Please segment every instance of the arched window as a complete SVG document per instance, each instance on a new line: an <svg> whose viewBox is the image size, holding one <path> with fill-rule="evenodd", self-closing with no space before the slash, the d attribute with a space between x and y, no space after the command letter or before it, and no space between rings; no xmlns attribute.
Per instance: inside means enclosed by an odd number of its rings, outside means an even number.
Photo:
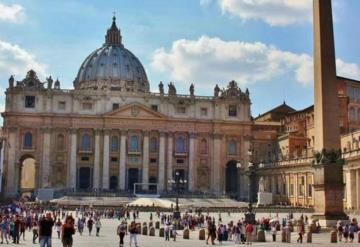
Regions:
<svg viewBox="0 0 360 247"><path fill-rule="evenodd" d="M157 138L156 137L152 137L150 140L150 153L156 153L158 150Z"/></svg>
<svg viewBox="0 0 360 247"><path fill-rule="evenodd" d="M32 134L31 132L27 132L24 134L23 147L25 149L32 149L33 145Z"/></svg>
<svg viewBox="0 0 360 247"><path fill-rule="evenodd" d="M355 118L355 109L352 107L350 107L349 112L349 116L350 120L355 120L356 116Z"/></svg>
<svg viewBox="0 0 360 247"><path fill-rule="evenodd" d="M184 137L180 136L181 137L177 137L176 142L176 153L185 153L185 141Z"/></svg>
<svg viewBox="0 0 360 247"><path fill-rule="evenodd" d="M206 139L202 139L200 143L200 153L203 154L207 154L207 143Z"/></svg>
<svg viewBox="0 0 360 247"><path fill-rule="evenodd" d="M119 150L119 140L117 136L112 136L111 139L111 151L114 152L118 152Z"/></svg>
<svg viewBox="0 0 360 247"><path fill-rule="evenodd" d="M81 147L83 151L90 151L91 149L91 138L89 134L88 133L84 133L82 137Z"/></svg>
<svg viewBox="0 0 360 247"><path fill-rule="evenodd" d="M134 135L132 137L131 135L130 142L130 148L129 146L130 152L138 152L140 151L139 138L138 136Z"/></svg>
<svg viewBox="0 0 360 247"><path fill-rule="evenodd" d="M65 144L65 139L63 134L59 134L57 137L57 150L64 150Z"/></svg>
<svg viewBox="0 0 360 247"><path fill-rule="evenodd" d="M228 154L231 155L236 155L237 153L237 142L234 140L230 140L228 146Z"/></svg>
<svg viewBox="0 0 360 247"><path fill-rule="evenodd" d="M357 109L357 120L359 123L360 119L360 109Z"/></svg>

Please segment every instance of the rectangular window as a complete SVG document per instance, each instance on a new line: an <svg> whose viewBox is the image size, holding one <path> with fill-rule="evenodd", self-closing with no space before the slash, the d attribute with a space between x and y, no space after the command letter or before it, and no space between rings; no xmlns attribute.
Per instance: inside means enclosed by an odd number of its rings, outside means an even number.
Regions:
<svg viewBox="0 0 360 247"><path fill-rule="evenodd" d="M111 157L111 162L117 162L118 160L118 158L116 157Z"/></svg>
<svg viewBox="0 0 360 247"><path fill-rule="evenodd" d="M308 197L312 197L312 184L309 184L308 187Z"/></svg>
<svg viewBox="0 0 360 247"><path fill-rule="evenodd" d="M177 159L176 162L178 164L183 164L184 162L184 160L182 159Z"/></svg>
<svg viewBox="0 0 360 247"><path fill-rule="evenodd" d="M59 101L58 104L58 109L61 110L65 110L66 108L66 102L64 101Z"/></svg>
<svg viewBox="0 0 360 247"><path fill-rule="evenodd" d="M206 108L201 108L201 116L207 116L208 114L208 109Z"/></svg>
<svg viewBox="0 0 360 247"><path fill-rule="evenodd" d="M35 96L25 96L25 108L35 108Z"/></svg>
<svg viewBox="0 0 360 247"><path fill-rule="evenodd" d="M231 117L236 117L237 115L237 106L235 105L229 105L229 110L228 115Z"/></svg>
<svg viewBox="0 0 360 247"><path fill-rule="evenodd" d="M85 110L92 110L93 105L91 104L93 103L86 102L84 103L82 103L82 109Z"/></svg>
<svg viewBox="0 0 360 247"><path fill-rule="evenodd" d="M158 105L151 105L151 108L152 110L157 112L158 110Z"/></svg>
<svg viewBox="0 0 360 247"><path fill-rule="evenodd" d="M153 158L151 158L150 161L150 163L157 163L157 159Z"/></svg>
<svg viewBox="0 0 360 247"><path fill-rule="evenodd" d="M176 113L181 114L185 114L186 112L186 108L183 106L180 106L176 107Z"/></svg>
<svg viewBox="0 0 360 247"><path fill-rule="evenodd" d="M117 103L113 103L112 108L112 110L115 110L119 108L119 104Z"/></svg>
<svg viewBox="0 0 360 247"><path fill-rule="evenodd" d="M81 156L81 161L89 161L89 157L87 156L83 156L82 158Z"/></svg>

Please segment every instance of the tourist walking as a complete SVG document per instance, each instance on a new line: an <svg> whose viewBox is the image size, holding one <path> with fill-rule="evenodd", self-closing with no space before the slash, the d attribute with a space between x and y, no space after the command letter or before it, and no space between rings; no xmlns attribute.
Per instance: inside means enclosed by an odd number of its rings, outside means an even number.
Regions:
<svg viewBox="0 0 360 247"><path fill-rule="evenodd" d="M54 222L52 218L51 213L47 213L45 217L39 222L39 236L40 246L43 247L48 246L46 247L51 247L52 241L52 227L54 226Z"/></svg>
<svg viewBox="0 0 360 247"><path fill-rule="evenodd" d="M84 228L84 221L82 219L78 218L77 227L80 235L82 235Z"/></svg>
<svg viewBox="0 0 360 247"><path fill-rule="evenodd" d="M349 232L349 226L350 225L346 224L343 230L343 234L345 242L346 244L348 242Z"/></svg>
<svg viewBox="0 0 360 247"><path fill-rule="evenodd" d="M173 239L173 241L176 241L177 231L175 223L171 225L171 232Z"/></svg>
<svg viewBox="0 0 360 247"><path fill-rule="evenodd" d="M20 233L19 237L20 239L22 235L23 237L23 241L25 241L25 234L26 226L26 222L25 222L23 217L21 217L20 220Z"/></svg>
<svg viewBox="0 0 360 247"><path fill-rule="evenodd" d="M100 219L101 218L98 218L95 223L96 231L96 236L99 236L100 229L102 225Z"/></svg>
<svg viewBox="0 0 360 247"><path fill-rule="evenodd" d="M136 247L138 247L137 231L137 229L135 221L132 221L130 225L130 230L129 228L130 236L130 247L132 246L132 242L134 242L135 246ZM134 214L135 216L135 213Z"/></svg>
<svg viewBox="0 0 360 247"><path fill-rule="evenodd" d="M118 235L120 239L120 243L119 246L122 247L124 246L124 239L126 232L126 226L125 221L122 221L120 225L118 226L117 231L117 235Z"/></svg>
<svg viewBox="0 0 360 247"><path fill-rule="evenodd" d="M252 224L248 223L245 228L246 236L246 244L248 245L252 245L252 234L254 230L254 228Z"/></svg>
<svg viewBox="0 0 360 247"><path fill-rule="evenodd" d="M170 225L168 222L165 226L164 230L165 240L165 241L169 241L170 239Z"/></svg>
<svg viewBox="0 0 360 247"><path fill-rule="evenodd" d="M353 243L355 233L356 229L355 225L352 223L351 223L349 227L349 242L352 243Z"/></svg>
<svg viewBox="0 0 360 247"><path fill-rule="evenodd" d="M60 239L60 235L62 226L62 223L59 217L55 225L56 230L58 237L58 239Z"/></svg>
<svg viewBox="0 0 360 247"><path fill-rule="evenodd" d="M7 217L3 217L1 221L1 244L3 244L5 238L7 244L9 243L8 240L8 236L7 238L9 227L9 222Z"/></svg>
<svg viewBox="0 0 360 247"><path fill-rule="evenodd" d="M73 236L75 233L74 221L72 217L71 216L67 216L66 220L64 225L62 225L62 238L61 238L63 245L63 247L72 247L73 243Z"/></svg>
<svg viewBox="0 0 360 247"><path fill-rule="evenodd" d="M13 231L13 243L19 244L20 234L20 227L21 221L20 223L19 215L16 215L15 217Z"/></svg>
<svg viewBox="0 0 360 247"><path fill-rule="evenodd" d="M33 244L37 243L36 242L36 240L39 236L39 229L38 222L35 220L34 219L32 224L33 238Z"/></svg>
<svg viewBox="0 0 360 247"><path fill-rule="evenodd" d="M277 233L276 224L274 221L271 225L271 230L272 238L273 242L276 242L276 237Z"/></svg>
<svg viewBox="0 0 360 247"><path fill-rule="evenodd" d="M303 241L303 236L305 232L305 229L303 221L301 220L299 223L298 230L298 234L299 236L297 240L297 243L302 243Z"/></svg>
<svg viewBox="0 0 360 247"><path fill-rule="evenodd" d="M89 237L91 234L92 230L94 221L93 221L91 217L90 217L88 221L87 220L87 225L89 233Z"/></svg>
<svg viewBox="0 0 360 247"><path fill-rule="evenodd" d="M212 245L213 245L216 243L214 242L216 238L216 229L215 222L213 222L209 221L208 224L208 236L206 242L207 245L210 238Z"/></svg>
<svg viewBox="0 0 360 247"><path fill-rule="evenodd" d="M343 232L343 227L342 222L338 222L337 229L338 236L339 242L342 242Z"/></svg>

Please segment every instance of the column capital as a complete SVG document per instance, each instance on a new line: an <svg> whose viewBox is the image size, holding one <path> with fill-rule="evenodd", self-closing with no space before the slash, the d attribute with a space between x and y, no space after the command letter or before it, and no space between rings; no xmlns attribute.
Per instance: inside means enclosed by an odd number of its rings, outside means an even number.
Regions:
<svg viewBox="0 0 360 247"><path fill-rule="evenodd" d="M96 136L97 135L98 135L102 133L102 129L100 128L95 128L93 129Z"/></svg>
<svg viewBox="0 0 360 247"><path fill-rule="evenodd" d="M197 133L193 132L189 132L189 138L193 139L197 138Z"/></svg>
<svg viewBox="0 0 360 247"><path fill-rule="evenodd" d="M143 130L142 132L144 137L147 136L148 137L150 133L150 131L148 130Z"/></svg>
<svg viewBox="0 0 360 247"><path fill-rule="evenodd" d="M10 132L14 132L18 130L18 127L14 126L9 126L11 127L7 127L7 128L9 131Z"/></svg>
<svg viewBox="0 0 360 247"><path fill-rule="evenodd" d="M52 129L51 127L40 127L40 131L43 133L50 133Z"/></svg>
<svg viewBox="0 0 360 247"><path fill-rule="evenodd" d="M128 133L128 129L121 129L120 132L122 136L126 136Z"/></svg>
<svg viewBox="0 0 360 247"><path fill-rule="evenodd" d="M164 131L160 131L160 134L159 132L160 137L165 137L166 136L166 132Z"/></svg>
<svg viewBox="0 0 360 247"><path fill-rule="evenodd" d="M220 133L213 133L212 136L214 139L219 139L223 138L224 135Z"/></svg>
<svg viewBox="0 0 360 247"><path fill-rule="evenodd" d="M104 133L104 135L110 135L111 131L111 129L109 128L105 128L102 130Z"/></svg>
<svg viewBox="0 0 360 247"><path fill-rule="evenodd" d="M72 128L68 128L67 131L71 134L77 134L78 130L78 128L70 127Z"/></svg>

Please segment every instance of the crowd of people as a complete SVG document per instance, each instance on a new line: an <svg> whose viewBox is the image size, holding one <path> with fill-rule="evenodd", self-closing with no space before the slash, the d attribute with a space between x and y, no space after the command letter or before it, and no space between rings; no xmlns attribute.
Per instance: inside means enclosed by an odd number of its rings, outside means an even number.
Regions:
<svg viewBox="0 0 360 247"><path fill-rule="evenodd" d="M99 237L102 226L102 219L113 219L119 221L116 232L119 238L120 247L124 247L124 241L127 236L131 246L139 247L139 234L141 234L140 212L136 210L118 209L105 209L97 210L91 207L82 208L78 208L72 211L57 207L47 207L46 209L37 204L30 204L26 205L18 203L14 203L3 207L0 214L0 220L1 244L6 243L11 243L18 244L27 240L27 238L35 244L39 243L41 247L51 246L53 235L62 241L63 247L69 247L73 246L73 237L76 232L81 236L84 234L91 236ZM285 217L280 219L278 215L261 218L255 222L248 222L243 218L233 221L225 222L220 212L216 218L208 212L203 212L200 210L191 211L191 210L181 215L181 219L175 219L172 213L168 213L157 211L149 213L149 222L155 222L159 221L164 232L164 241L176 241L179 230L187 229L195 231L205 228L204 237L206 244L212 244L221 243L225 241L232 241L236 244L251 244L255 235L258 230L262 230L272 236L273 241L276 241L276 236L281 229L285 229L290 232L297 230L298 235L297 242L302 244L304 235L306 231L306 227L310 227L308 218L305 214L295 220L291 212ZM350 223L346 224L339 222L336 228L339 241L352 243L355 237L355 233L359 230L357 221L354 218ZM311 225L313 233L319 232L321 228L320 224L318 223ZM233 218L228 211L228 219Z"/></svg>

